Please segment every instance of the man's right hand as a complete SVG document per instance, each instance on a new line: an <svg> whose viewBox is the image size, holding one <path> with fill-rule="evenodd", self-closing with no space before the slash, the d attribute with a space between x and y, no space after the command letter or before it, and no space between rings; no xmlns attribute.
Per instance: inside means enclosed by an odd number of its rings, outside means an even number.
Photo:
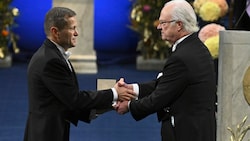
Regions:
<svg viewBox="0 0 250 141"><path fill-rule="evenodd" d="M118 94L118 100L121 101L128 101L132 99L135 99L136 97L136 95L134 91L133 90L133 86L131 84L127 84L124 82L124 78L120 78L120 80L116 83L114 87L116 90Z"/></svg>

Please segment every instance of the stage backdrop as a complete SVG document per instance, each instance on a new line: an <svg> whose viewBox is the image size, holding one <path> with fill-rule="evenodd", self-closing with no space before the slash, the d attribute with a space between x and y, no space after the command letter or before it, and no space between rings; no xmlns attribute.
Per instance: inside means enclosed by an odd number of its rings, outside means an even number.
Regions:
<svg viewBox="0 0 250 141"><path fill-rule="evenodd" d="M133 3L129 0L123 0L119 1L115 0L95 0L94 7L95 11L94 12L95 17L94 18L95 22L94 31L94 47L96 51L98 63L100 64L113 63L125 63L135 61L137 41L137 34L133 31L131 31L128 27L130 23L129 20L130 10Z"/></svg>
<svg viewBox="0 0 250 141"><path fill-rule="evenodd" d="M97 62L100 64L123 63L129 63L135 61L136 53L136 47L138 38L135 32L131 31L128 27L129 23L129 16L130 10L132 3L128 0L119 1L115 0L95 0L94 3L94 48L96 52L97 58ZM52 6L52 0L25 0L25 3L21 0L13 0L12 5L20 9L20 16L16 20L19 26L14 31L20 36L20 40L18 41L18 45L21 49L21 53L25 53L30 52L32 53L38 49L44 40L45 36L43 29L43 23L45 14Z"/></svg>
<svg viewBox="0 0 250 141"><path fill-rule="evenodd" d="M19 26L13 30L20 36L19 42L18 40L18 46L22 49L20 50L26 52L28 51L32 52L39 48L43 41L45 37L44 31L43 28L43 23L45 14L52 6L52 0L24 0L26 1L20 0L13 0L12 5L13 6L17 7L20 11L20 16L17 17L16 21L18 25Z"/></svg>

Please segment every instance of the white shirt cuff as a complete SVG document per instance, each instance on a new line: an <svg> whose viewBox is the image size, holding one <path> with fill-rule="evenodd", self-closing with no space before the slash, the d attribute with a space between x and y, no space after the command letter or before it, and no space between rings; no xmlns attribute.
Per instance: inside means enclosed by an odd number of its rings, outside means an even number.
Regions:
<svg viewBox="0 0 250 141"><path fill-rule="evenodd" d="M128 108L130 111L130 102L132 101L128 101Z"/></svg>
<svg viewBox="0 0 250 141"><path fill-rule="evenodd" d="M112 101L113 105L112 103L113 106L116 105L118 98L118 94L115 88L111 88L111 89L113 93L113 103Z"/></svg>
<svg viewBox="0 0 250 141"><path fill-rule="evenodd" d="M138 100L139 94L139 85L135 83L133 85L132 83L133 89L134 93L135 91L136 96L136 100Z"/></svg>

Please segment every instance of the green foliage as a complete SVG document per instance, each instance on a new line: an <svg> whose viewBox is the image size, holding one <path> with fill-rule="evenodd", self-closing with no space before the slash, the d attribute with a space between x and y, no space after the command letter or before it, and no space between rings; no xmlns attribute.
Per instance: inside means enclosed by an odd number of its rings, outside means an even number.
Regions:
<svg viewBox="0 0 250 141"><path fill-rule="evenodd" d="M16 25L17 26L15 22L15 16L16 18L19 14L19 10L17 8L9 6L11 5L12 0L1 0L0 3L0 59L7 57L5 56L9 53L9 49L10 45L13 49L13 53L17 53L19 52L19 48L17 48L16 43L17 37L18 39L17 35L12 32L12 27L13 29Z"/></svg>
<svg viewBox="0 0 250 141"><path fill-rule="evenodd" d="M131 23L131 24L130 28L139 34L140 38L140 40L138 43L137 49L139 50L142 55L144 59L149 59L153 58L158 59L165 59L168 55L168 46L169 46L168 42L162 41L160 34L161 33L157 30L157 26L159 22L158 20L160 13L161 10L164 5L169 0L132 0L133 4L130 15Z"/></svg>

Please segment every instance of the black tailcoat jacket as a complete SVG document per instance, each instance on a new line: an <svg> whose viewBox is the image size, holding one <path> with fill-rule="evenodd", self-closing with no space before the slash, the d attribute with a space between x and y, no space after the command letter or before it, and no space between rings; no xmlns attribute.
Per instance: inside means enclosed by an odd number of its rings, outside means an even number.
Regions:
<svg viewBox="0 0 250 141"><path fill-rule="evenodd" d="M166 137L169 137L169 141L215 141L216 128L215 111L216 85L214 65L212 58L207 48L198 38L197 33L193 33L177 45L176 50L171 54L166 63L159 78L147 83L139 84L139 100L130 101L130 112L135 120L140 120L151 114L157 112L159 121L165 122L169 122L171 126L164 127L165 131L162 131L162 136L164 133Z"/></svg>
<svg viewBox="0 0 250 141"><path fill-rule="evenodd" d="M234 25L234 29L239 30L246 30L250 31L250 18L246 11L246 1L248 0L237 0L237 3L235 0L234 5L234 16L235 20Z"/></svg>
<svg viewBox="0 0 250 141"><path fill-rule="evenodd" d="M46 39L43 44L33 56L29 64L27 72L28 78L29 106L29 111L25 133L24 137L24 141L69 141L69 126L71 122L76 126L79 119L86 122L90 122L89 120L90 110L93 108L109 108L112 106L113 96L111 89L99 91L80 91L77 80L74 70L71 71L62 55L56 46L50 40Z"/></svg>

